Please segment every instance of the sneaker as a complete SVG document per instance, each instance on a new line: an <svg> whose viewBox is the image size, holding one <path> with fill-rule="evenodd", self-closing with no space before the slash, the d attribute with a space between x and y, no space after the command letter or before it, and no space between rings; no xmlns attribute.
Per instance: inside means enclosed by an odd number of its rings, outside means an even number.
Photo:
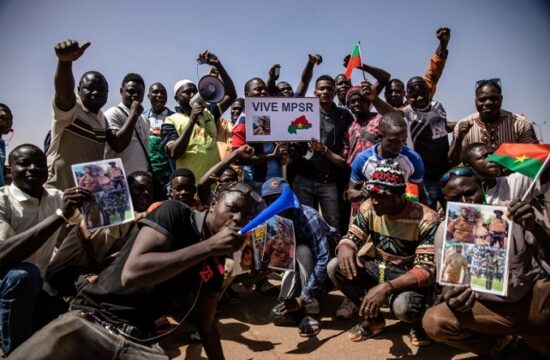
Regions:
<svg viewBox="0 0 550 360"><path fill-rule="evenodd" d="M338 318L348 320L346 319L351 319L358 310L358 308L351 300L346 297L336 312L336 317Z"/></svg>
<svg viewBox="0 0 550 360"><path fill-rule="evenodd" d="M190 334L190 340L198 342L201 342L201 338L199 333L198 331L194 331L194 332Z"/></svg>
<svg viewBox="0 0 550 360"><path fill-rule="evenodd" d="M431 341L421 326L418 327L415 327L411 328L409 335L411 342L412 345L418 347L430 345Z"/></svg>

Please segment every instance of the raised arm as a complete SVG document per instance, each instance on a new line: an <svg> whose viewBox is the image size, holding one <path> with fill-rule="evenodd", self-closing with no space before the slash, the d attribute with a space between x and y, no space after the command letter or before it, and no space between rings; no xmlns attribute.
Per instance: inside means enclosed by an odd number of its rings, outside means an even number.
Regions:
<svg viewBox="0 0 550 360"><path fill-rule="evenodd" d="M404 112L400 110L393 107L389 104L383 100L379 98L378 94L375 88L372 84L367 81L363 81L361 85L363 90L361 92L365 97L376 109L381 115L388 113L398 113L402 116L404 116Z"/></svg>
<svg viewBox="0 0 550 360"><path fill-rule="evenodd" d="M429 65L424 77L431 91L431 96L433 97L436 91L437 84L441 76L445 66L448 53L447 47L450 39L451 33L450 28L444 27L440 27L436 32L436 36L439 40L439 44L434 55L431 57Z"/></svg>
<svg viewBox="0 0 550 360"><path fill-rule="evenodd" d="M308 54L308 61L305 66L303 70L300 82L298 85L295 93L297 97L302 97L306 95L309 85L313 75L313 68L315 64L319 65L322 63L322 59L321 55L317 54Z"/></svg>
<svg viewBox="0 0 550 360"><path fill-rule="evenodd" d="M55 52L58 59L57 67L54 79L55 94L54 99L55 106L62 111L68 111L73 108L76 102L76 97L74 92L75 84L74 76L72 70L72 62L78 60L85 50L90 46L90 42L86 42L80 47L77 41L71 40L66 40L55 45Z"/></svg>
<svg viewBox="0 0 550 360"><path fill-rule="evenodd" d="M279 96L279 90L276 85L276 81L279 79L279 75L281 66L280 64L273 64L269 70L268 75L268 79L266 82L267 89L269 94L272 96Z"/></svg>
<svg viewBox="0 0 550 360"><path fill-rule="evenodd" d="M71 188L64 191L63 204L61 209L64 217L54 214L47 217L39 223L21 233L13 235L5 240L0 241L0 269L4 269L23 261L34 253L58 230L61 225L65 223L65 218L68 219L74 215L76 209L82 205L82 203L90 198L90 193L84 189L80 188ZM8 224L8 220L3 217L3 209L0 213L0 223Z"/></svg>
<svg viewBox="0 0 550 360"><path fill-rule="evenodd" d="M450 163L454 166L458 165L461 162L462 144L465 137L468 134L469 130L473 125L473 120L466 120L458 123L456 131L454 131L454 137L449 149L448 154L448 158Z"/></svg>
<svg viewBox="0 0 550 360"><path fill-rule="evenodd" d="M203 203L207 200L210 195L210 187L223 173L230 166L238 159L244 155L242 154L253 155L254 153L254 149L248 145L244 145L239 148L231 153L223 160L215 165L211 168L201 177L197 187L197 191L199 198Z"/></svg>
<svg viewBox="0 0 550 360"><path fill-rule="evenodd" d="M234 84L231 78L222 64L218 57L208 51L208 50L199 55L204 59L206 63L216 68L222 81L224 85L225 95L222 100L218 104L221 110L222 115L231 105L237 97L237 95Z"/></svg>
<svg viewBox="0 0 550 360"><path fill-rule="evenodd" d="M376 83L374 84L377 94L381 94L380 93L388 83L391 78L391 74L380 68L372 66L366 64L362 64L361 70L365 71L371 75L376 79ZM346 69L350 58L349 54L344 57L343 64Z"/></svg>

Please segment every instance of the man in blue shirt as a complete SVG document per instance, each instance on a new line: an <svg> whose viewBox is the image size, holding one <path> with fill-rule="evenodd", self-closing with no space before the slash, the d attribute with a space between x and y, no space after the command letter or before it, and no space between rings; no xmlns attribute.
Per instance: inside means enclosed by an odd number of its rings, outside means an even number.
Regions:
<svg viewBox="0 0 550 360"><path fill-rule="evenodd" d="M424 175L424 165L420 155L405 145L407 140L407 123L401 116L395 113L388 113L383 116L379 124L379 134L380 142L358 154L352 164L352 171L349 186L347 193L348 199L353 202L361 201L363 195L361 190L365 181L369 180L371 174L381 160L386 159L392 159L398 163L405 174L406 181L416 184L421 188Z"/></svg>

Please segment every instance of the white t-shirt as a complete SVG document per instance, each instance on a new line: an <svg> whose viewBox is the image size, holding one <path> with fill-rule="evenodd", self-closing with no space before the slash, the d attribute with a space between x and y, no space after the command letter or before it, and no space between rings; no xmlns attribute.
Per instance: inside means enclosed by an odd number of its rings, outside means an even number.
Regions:
<svg viewBox="0 0 550 360"><path fill-rule="evenodd" d="M108 159L120 157L123 163L127 175L139 170L144 171L148 171L148 163L144 148L148 152L150 122L141 114L136 123L129 145L121 152L117 153L106 144L105 149L105 159ZM126 121L129 115L130 109L121 103L119 105L109 108L104 114L110 129L116 130L120 130ZM140 144L140 140L144 147Z"/></svg>

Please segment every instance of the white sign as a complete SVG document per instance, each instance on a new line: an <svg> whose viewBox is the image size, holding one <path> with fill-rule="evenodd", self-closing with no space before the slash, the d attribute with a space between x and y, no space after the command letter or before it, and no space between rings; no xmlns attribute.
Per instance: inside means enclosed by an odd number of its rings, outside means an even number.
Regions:
<svg viewBox="0 0 550 360"><path fill-rule="evenodd" d="M315 97L311 98L298 98L248 97L245 99L246 127L246 136L247 142L303 141L308 141L312 139L320 139L320 112L319 99Z"/></svg>

